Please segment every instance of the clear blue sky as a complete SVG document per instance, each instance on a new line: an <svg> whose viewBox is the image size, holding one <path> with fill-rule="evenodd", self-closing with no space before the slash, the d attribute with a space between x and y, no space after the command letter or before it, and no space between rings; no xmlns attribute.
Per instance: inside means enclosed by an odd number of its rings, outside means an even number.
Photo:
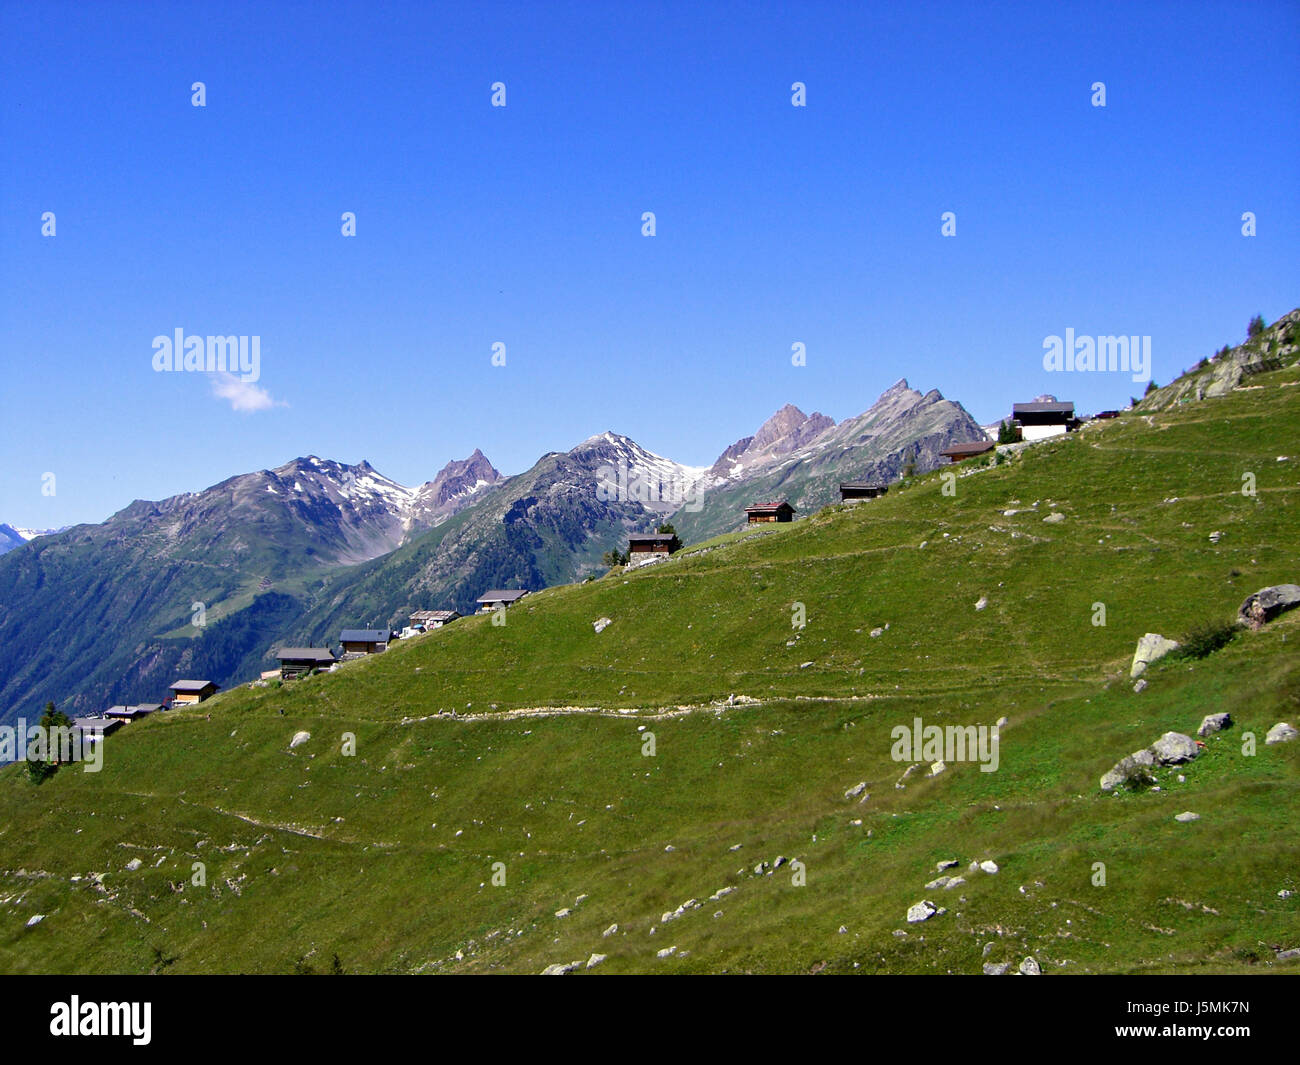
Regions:
<svg viewBox="0 0 1300 1065"><path fill-rule="evenodd" d="M960 401L982 422L1043 391L1072 399L1085 411L1121 405L1143 389L1124 376L1044 373L1042 339L1060 333L1151 335L1157 382L1242 335L1254 312L1270 320L1300 304L1300 8L1294 3L869 4L546 4L0 3L0 522L39 527L103 519L135 498L160 498L311 453L374 466L410 485L478 446L507 474L608 428L683 462L705 464L787 401L841 419L862 411L899 376ZM205 375L152 371L154 336L187 333L260 335L264 410L237 411ZM807 108L791 107L792 82L807 83ZM492 82L506 83L507 107L490 107ZM357 237L340 235L342 212L357 213ZM657 236L641 236L641 212L656 212ZM942 212L956 212L957 236L940 236ZM1256 212L1258 236L1241 236L1242 212ZM1106 83L1107 107L1091 107L1092 82ZM191 107L192 82L206 83L206 108ZM807 366L790 365L792 343L806 344ZM506 367L489 364L496 341L507 344ZM56 236L41 236L44 211L56 213ZM41 495L43 473L56 473L56 495Z"/></svg>

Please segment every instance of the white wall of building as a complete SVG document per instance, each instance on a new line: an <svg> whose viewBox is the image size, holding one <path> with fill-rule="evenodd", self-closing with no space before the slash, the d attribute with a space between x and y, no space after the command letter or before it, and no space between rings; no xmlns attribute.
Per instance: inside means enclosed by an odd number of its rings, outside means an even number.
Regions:
<svg viewBox="0 0 1300 1065"><path fill-rule="evenodd" d="M1067 430L1064 425L1029 425L1022 427L1022 440L1027 441L1036 441L1066 434Z"/></svg>

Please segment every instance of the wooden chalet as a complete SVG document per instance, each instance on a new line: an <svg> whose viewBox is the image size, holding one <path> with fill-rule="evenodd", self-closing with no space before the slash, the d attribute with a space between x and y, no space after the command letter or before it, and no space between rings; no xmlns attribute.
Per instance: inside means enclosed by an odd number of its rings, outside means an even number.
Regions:
<svg viewBox="0 0 1300 1065"><path fill-rule="evenodd" d="M72 722L72 727L81 733L84 741L91 741L102 738L123 727L126 723L122 718L109 718L102 716L75 717Z"/></svg>
<svg viewBox="0 0 1300 1065"><path fill-rule="evenodd" d="M858 482L840 483L839 488L842 503L859 500L876 498L888 492L888 485Z"/></svg>
<svg viewBox="0 0 1300 1065"><path fill-rule="evenodd" d="M173 706L179 706L199 703L209 698L218 691L218 686L213 682L206 680L178 680L170 686L171 697Z"/></svg>
<svg viewBox="0 0 1300 1065"><path fill-rule="evenodd" d="M137 705L115 705L104 712L104 717L125 722L134 721L162 709L162 704L141 704Z"/></svg>
<svg viewBox="0 0 1300 1065"><path fill-rule="evenodd" d="M640 555L671 554L683 547L675 533L653 533L651 534L630 534L628 551L629 557Z"/></svg>
<svg viewBox="0 0 1300 1065"><path fill-rule="evenodd" d="M424 610L413 613L409 618L411 628L422 628L426 630L441 627L462 616L454 610Z"/></svg>
<svg viewBox="0 0 1300 1065"><path fill-rule="evenodd" d="M283 648L277 656L280 663L279 675L283 680L310 674L317 669L327 669L335 663L336 659L334 652L328 648Z"/></svg>
<svg viewBox="0 0 1300 1065"><path fill-rule="evenodd" d="M487 613L498 608L507 608L528 594L528 590L510 589L495 589L487 592L476 601L479 607L479 613Z"/></svg>
<svg viewBox="0 0 1300 1065"><path fill-rule="evenodd" d="M951 463L957 463L978 455L982 455L994 450L996 446L994 442L989 440L984 440L955 444L941 451L940 455L949 459Z"/></svg>
<svg viewBox="0 0 1300 1065"><path fill-rule="evenodd" d="M1012 419L1021 426L1022 438L1026 441L1039 440L1063 434L1078 427L1073 402L1046 401L1013 404Z"/></svg>
<svg viewBox="0 0 1300 1065"><path fill-rule="evenodd" d="M346 629L341 632L340 641L344 655L364 655L381 653L386 650L391 634L387 629Z"/></svg>
<svg viewBox="0 0 1300 1065"><path fill-rule="evenodd" d="M792 522L795 509L787 500L755 504L745 508L748 523L753 524L777 522L786 523Z"/></svg>

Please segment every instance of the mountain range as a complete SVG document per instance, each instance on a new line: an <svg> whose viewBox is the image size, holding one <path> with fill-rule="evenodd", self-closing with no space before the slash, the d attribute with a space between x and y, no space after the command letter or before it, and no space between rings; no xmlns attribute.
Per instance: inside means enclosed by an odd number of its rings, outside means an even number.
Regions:
<svg viewBox="0 0 1300 1065"><path fill-rule="evenodd" d="M802 514L836 500L839 480L895 480L907 464L922 473L940 464L939 451L952 442L981 438L982 430L961 405L898 381L864 413L841 422L787 405L704 468L677 463L607 430L564 452L549 452L523 473L505 478L478 449L418 487L403 486L363 461L355 466L313 455L156 502L137 500L101 524L76 526L32 541L22 536L0 559L0 633L10 653L0 665L0 721L36 714L47 699L70 713L92 712L116 702L157 701L177 676L202 676L225 686L255 677L285 644L333 645L346 625L401 626L415 609L451 608L469 614L482 591L495 587L539 589L606 573L605 552L626 546L626 536L670 519L688 544L741 527L747 503L786 497Z"/></svg>

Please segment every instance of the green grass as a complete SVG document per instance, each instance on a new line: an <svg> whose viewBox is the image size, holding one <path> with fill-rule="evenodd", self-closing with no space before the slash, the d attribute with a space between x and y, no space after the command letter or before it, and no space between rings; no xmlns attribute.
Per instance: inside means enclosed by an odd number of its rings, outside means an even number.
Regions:
<svg viewBox="0 0 1300 1065"><path fill-rule="evenodd" d="M1300 617L1293 613L1198 660L1158 662L1135 695L1126 669L1137 637L1150 630L1177 637L1209 619L1229 620L1249 592L1298 577L1300 398L1281 384L1147 417L1139 413L1022 451L1008 464L958 473L951 497L941 470L869 504L834 507L765 535L730 534L651 568L529 595L499 625L471 617L333 673L272 688L229 691L198 708L155 716L108 739L103 773L65 769L39 789L13 769L0 774L0 967L9 972L289 972L303 963L323 972L336 952L347 972L539 971L547 964L609 954L597 972L962 972L1033 953L1048 972L1232 972L1278 968L1271 948L1297 946L1297 870L1300 743L1264 746L1263 734L1276 720L1300 718ZM932 780L914 773L900 790L889 731L898 724L987 724L1008 716L997 773L960 763ZM1160 791L1107 796L1097 779L1119 759L1170 729L1193 733L1204 714L1227 709L1237 722L1189 766L1158 770ZM951 891L923 889L943 859L957 858L969 883ZM803 863L807 885L751 870L778 855ZM924 924L906 925L904 913L923 897L949 909ZM660 917L692 897L703 905L664 925ZM969 861L992 857L999 874L965 874ZM863 780L871 799L858 805L843 792ZM642 757L642 726L655 734L656 757ZM206 862L206 887L191 884L193 862ZM1240 494L1245 471L1256 474L1257 495ZM1094 863L1106 864L1106 887L1093 886ZM494 862L505 863L505 886L492 886ZM1202 820L1179 825L1173 815L1189 808ZM806 610L806 627L791 627L796 603ZM290 751L296 730L313 738Z"/></svg>

